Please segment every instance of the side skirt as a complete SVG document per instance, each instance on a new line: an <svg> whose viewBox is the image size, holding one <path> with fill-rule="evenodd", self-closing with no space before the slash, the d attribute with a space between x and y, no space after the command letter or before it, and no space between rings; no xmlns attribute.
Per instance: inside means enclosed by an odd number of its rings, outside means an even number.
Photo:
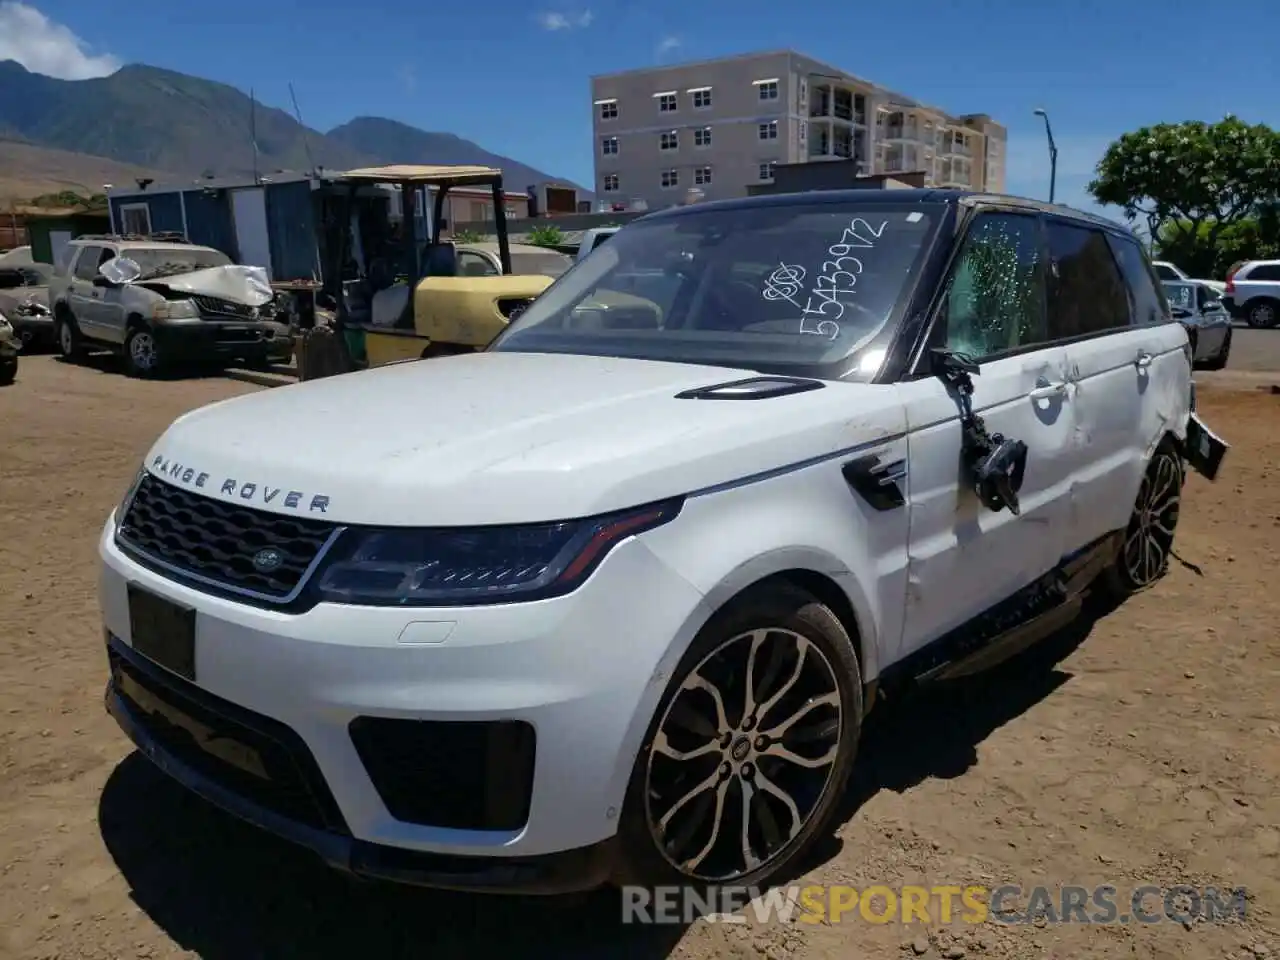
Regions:
<svg viewBox="0 0 1280 960"><path fill-rule="evenodd" d="M1009 597L883 671L877 684L879 695L932 681L952 679L985 671L1001 663L1067 625L1079 614L1090 585L1116 556L1123 542L1123 531L1112 532L1063 559L1056 568Z"/></svg>

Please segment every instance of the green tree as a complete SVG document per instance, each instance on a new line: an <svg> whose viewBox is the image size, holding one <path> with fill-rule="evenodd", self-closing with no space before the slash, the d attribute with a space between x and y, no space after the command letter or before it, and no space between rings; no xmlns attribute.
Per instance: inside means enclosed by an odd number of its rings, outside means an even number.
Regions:
<svg viewBox="0 0 1280 960"><path fill-rule="evenodd" d="M1096 177L1087 187L1096 202L1120 207L1131 222L1142 216L1150 237L1177 243L1194 241L1214 248L1223 232L1253 215L1263 205L1280 199L1280 134L1265 125L1248 125L1234 116L1213 124L1191 121L1147 127L1125 134L1109 146L1098 165Z"/></svg>

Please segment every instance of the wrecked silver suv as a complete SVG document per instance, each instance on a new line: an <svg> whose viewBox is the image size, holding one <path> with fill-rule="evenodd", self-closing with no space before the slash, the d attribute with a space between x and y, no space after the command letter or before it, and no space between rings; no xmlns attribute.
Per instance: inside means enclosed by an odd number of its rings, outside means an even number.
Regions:
<svg viewBox="0 0 1280 960"><path fill-rule="evenodd" d="M278 338L286 334L274 320L273 292L264 269L236 265L220 251L177 241L95 236L74 239L60 257L50 283L49 296L59 351L67 359L75 358L97 345L122 352L127 370L133 376L152 376L179 362L202 362L264 364L282 352Z"/></svg>

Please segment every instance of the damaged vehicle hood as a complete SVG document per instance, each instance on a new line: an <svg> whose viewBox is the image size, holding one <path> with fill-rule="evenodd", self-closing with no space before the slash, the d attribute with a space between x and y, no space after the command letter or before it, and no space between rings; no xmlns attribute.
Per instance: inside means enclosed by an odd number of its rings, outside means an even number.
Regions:
<svg viewBox="0 0 1280 960"><path fill-rule="evenodd" d="M134 281L135 285L153 289L165 290L199 296L213 297L255 307L263 306L275 297L266 271L263 267L236 265L228 265L150 279Z"/></svg>

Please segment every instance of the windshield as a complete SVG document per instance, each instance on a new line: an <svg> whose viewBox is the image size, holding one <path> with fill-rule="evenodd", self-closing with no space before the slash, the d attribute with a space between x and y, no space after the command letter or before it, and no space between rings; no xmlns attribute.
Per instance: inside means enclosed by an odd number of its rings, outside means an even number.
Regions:
<svg viewBox="0 0 1280 960"><path fill-rule="evenodd" d="M557 252L550 251L543 253L511 252L512 273L516 275L540 275L557 278L567 271L573 264L572 258Z"/></svg>
<svg viewBox="0 0 1280 960"><path fill-rule="evenodd" d="M210 268L231 265L231 259L221 252L210 249L157 249L136 248L123 250L121 256L136 262L142 270L139 279L147 280Z"/></svg>
<svg viewBox="0 0 1280 960"><path fill-rule="evenodd" d="M926 252L944 208L916 203L834 203L830 201L703 210L636 222L615 235L535 300L490 347L494 350L602 355L762 369L835 364L866 348L885 331Z"/></svg>

